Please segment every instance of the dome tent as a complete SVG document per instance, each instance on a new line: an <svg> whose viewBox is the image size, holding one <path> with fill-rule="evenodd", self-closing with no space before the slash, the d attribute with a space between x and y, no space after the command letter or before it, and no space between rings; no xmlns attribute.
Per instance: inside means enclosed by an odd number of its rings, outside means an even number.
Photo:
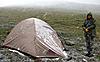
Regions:
<svg viewBox="0 0 100 62"><path fill-rule="evenodd" d="M28 18L30 19L26 19L22 21L15 26L7 37L4 43L3 42L3 46L9 48L17 50L21 52L26 53L34 57L67 57L67 53L64 52L63 49L64 48L61 41L59 39L57 35L55 30L51 29L53 28L45 22L39 19L35 18Z"/></svg>

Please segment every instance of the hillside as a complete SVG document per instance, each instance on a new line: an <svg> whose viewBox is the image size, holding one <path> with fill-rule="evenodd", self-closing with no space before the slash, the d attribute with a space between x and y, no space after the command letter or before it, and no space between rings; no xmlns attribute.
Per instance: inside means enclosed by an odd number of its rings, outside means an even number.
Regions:
<svg viewBox="0 0 100 62"><path fill-rule="evenodd" d="M56 10L51 9L51 11L49 7L49 9L44 9L43 7L40 11L40 9L30 8L17 8L15 9L3 8L1 9L0 10L0 45L1 43L1 46L4 41L6 37L13 27L22 20L26 19L27 18L35 17L41 19L45 21L53 27L57 32L61 41L63 41L67 50L68 50L67 53L71 56L73 57L71 61L67 61L70 62L82 62L83 58L84 59L89 62L99 62L100 60L100 14L93 13L93 17L94 16L96 20L97 32L96 41L94 43L94 47L93 45L94 51L95 56L91 58L84 56L84 54L86 51L84 38L83 34L82 27L81 27L84 21L85 15L86 17L86 12L79 12L77 9L76 12L71 10L72 11L66 10L67 11L62 10L64 11L59 10L61 11L54 9ZM16 53L9 52L8 49L6 49L0 48L0 61L3 62L30 62L34 61L34 60L26 56L25 57L21 56ZM61 62L61 60L57 61L54 62ZM49 62L53 62L52 60L50 61L46 61Z"/></svg>

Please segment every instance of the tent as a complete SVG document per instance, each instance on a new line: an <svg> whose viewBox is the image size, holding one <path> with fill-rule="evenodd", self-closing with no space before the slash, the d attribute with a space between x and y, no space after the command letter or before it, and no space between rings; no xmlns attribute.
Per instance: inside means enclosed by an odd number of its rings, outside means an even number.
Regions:
<svg viewBox="0 0 100 62"><path fill-rule="evenodd" d="M22 21L15 26L7 37L4 43L3 42L3 46L9 48L17 50L21 52L26 53L34 57L67 57L67 53L63 51L63 47L64 48L61 41L59 39L56 32L50 25L43 21L39 19L35 18L29 18L27 19L26 19Z"/></svg>

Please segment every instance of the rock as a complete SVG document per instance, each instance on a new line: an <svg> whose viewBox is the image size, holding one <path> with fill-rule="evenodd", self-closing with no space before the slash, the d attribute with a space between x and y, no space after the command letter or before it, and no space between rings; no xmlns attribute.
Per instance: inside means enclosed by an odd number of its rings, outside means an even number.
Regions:
<svg viewBox="0 0 100 62"><path fill-rule="evenodd" d="M82 39L83 38L77 37L77 40L81 41Z"/></svg>
<svg viewBox="0 0 100 62"><path fill-rule="evenodd" d="M0 59L1 61L4 57L4 55L2 54L0 54Z"/></svg>
<svg viewBox="0 0 100 62"><path fill-rule="evenodd" d="M78 48L75 48L79 51L85 51L86 49L86 47L82 46Z"/></svg>
<svg viewBox="0 0 100 62"><path fill-rule="evenodd" d="M2 59L4 60L0 60L0 62L10 62L10 59Z"/></svg>
<svg viewBox="0 0 100 62"><path fill-rule="evenodd" d="M65 44L68 46L71 46L75 45L75 42L68 40L66 42L65 40Z"/></svg>
<svg viewBox="0 0 100 62"><path fill-rule="evenodd" d="M10 24L7 23L5 24L1 24L0 27L1 28L9 29L14 27L16 25L12 23L8 23Z"/></svg>
<svg viewBox="0 0 100 62"><path fill-rule="evenodd" d="M87 60L83 58L82 61L83 62L89 62Z"/></svg>

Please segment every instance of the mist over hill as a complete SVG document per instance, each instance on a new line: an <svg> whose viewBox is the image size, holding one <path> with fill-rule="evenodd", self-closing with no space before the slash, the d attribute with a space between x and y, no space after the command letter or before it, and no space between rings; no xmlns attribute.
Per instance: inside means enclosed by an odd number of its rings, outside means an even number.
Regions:
<svg viewBox="0 0 100 62"><path fill-rule="evenodd" d="M76 3L69 2L65 3L57 4L55 6L51 6L57 8L58 7L59 8L66 9L79 10L83 10L96 11L100 11L100 5L90 4L86 4Z"/></svg>
<svg viewBox="0 0 100 62"><path fill-rule="evenodd" d="M46 6L44 7L57 9L64 10L77 10L89 12L100 13L100 5L92 4L87 4L79 3L67 2L62 2L64 3L60 3L49 6Z"/></svg>
<svg viewBox="0 0 100 62"><path fill-rule="evenodd" d="M16 10L20 10L24 11L31 10L31 11L34 10L42 10L46 12L47 11L57 11L70 12L68 11L73 12L77 13L75 12L79 13L78 12L82 13L86 13L90 12L95 13L99 15L100 15L100 5L98 4L89 4L83 3L69 2L62 1L60 2L55 2L57 1L53 2L52 4L45 3L43 4L39 4L38 2L38 5L31 3L33 4L21 5L17 5L2 7L0 7L0 11L2 9L12 10L12 9Z"/></svg>
<svg viewBox="0 0 100 62"><path fill-rule="evenodd" d="M12 6L4 7L5 8L31 8L40 9L44 9L47 10L45 9L52 10L76 10L88 12L99 13L100 13L100 5L93 4L89 4L77 3L73 2L75 3L71 2L60 2L62 3L57 3L50 5L45 5L47 4L43 5L36 5L32 4L28 5L16 6ZM3 7L2 7L2 8L3 8Z"/></svg>

